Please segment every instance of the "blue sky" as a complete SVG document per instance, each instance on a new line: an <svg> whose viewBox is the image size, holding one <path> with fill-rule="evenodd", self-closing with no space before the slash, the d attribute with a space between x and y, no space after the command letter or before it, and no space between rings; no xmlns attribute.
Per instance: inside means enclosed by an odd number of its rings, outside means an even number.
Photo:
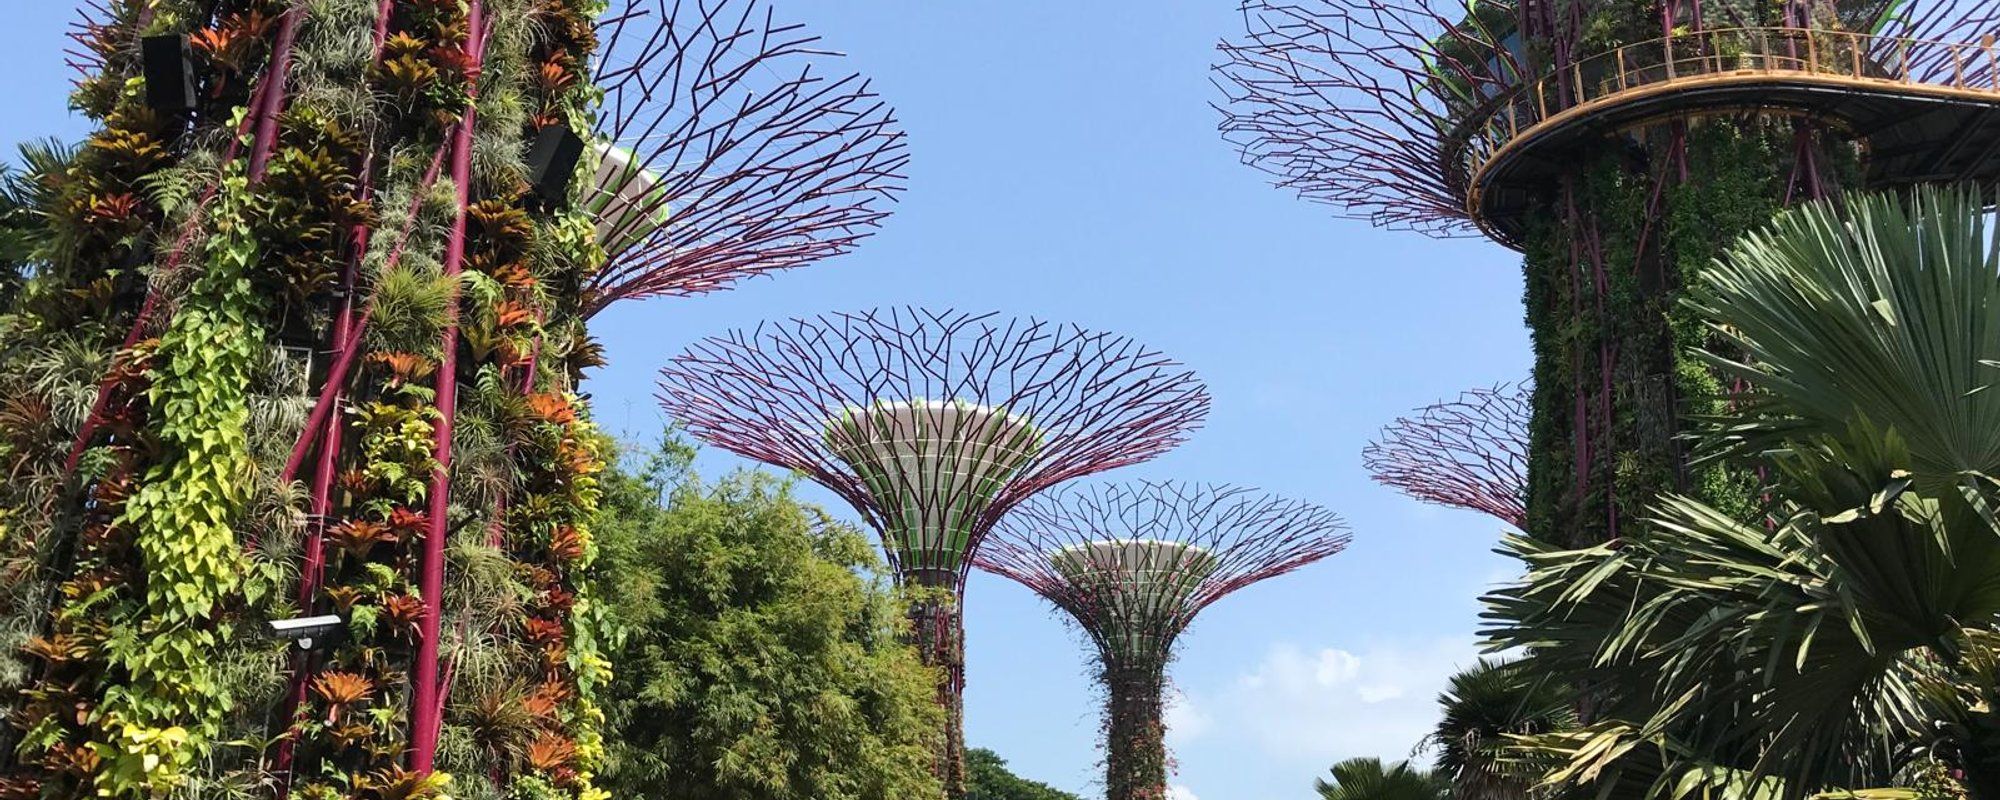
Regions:
<svg viewBox="0 0 2000 800"><path fill-rule="evenodd" d="M1172 713L1178 786L1198 800L1303 798L1332 761L1357 754L1403 758L1434 718L1433 697L1445 676L1472 658L1477 591L1512 568L1489 551L1500 526L1479 515L1424 507L1366 480L1358 451L1385 421L1443 396L1525 375L1529 364L1516 258L1481 241L1438 241L1341 220L1270 187L1217 137L1208 72L1216 40L1241 26L1232 2L973 3L896 0L778 0L779 17L807 23L896 105L911 142L910 191L881 234L851 255L705 297L628 305L599 318L613 363L589 383L602 422L645 438L662 424L652 398L655 369L694 338L769 318L903 303L1032 315L1125 333L1187 362L1207 380L1216 402L1208 426L1180 450L1117 476L1238 482L1314 500L1343 512L1356 532L1349 551L1301 572L1253 587L1211 608L1183 640L1173 678L1186 699ZM1001 752L1019 772L1088 795L1096 795L1096 713L1082 642L1029 592L981 574L970 587L968 739ZM68 72L60 65L68 3L19 2L0 34L9 74L0 84L7 140L85 132L63 109ZM710 453L703 465L711 474L742 462Z"/></svg>

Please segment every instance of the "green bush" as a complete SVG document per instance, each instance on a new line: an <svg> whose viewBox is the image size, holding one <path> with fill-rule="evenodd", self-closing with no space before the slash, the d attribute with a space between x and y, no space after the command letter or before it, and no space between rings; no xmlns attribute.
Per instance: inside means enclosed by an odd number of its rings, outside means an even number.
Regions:
<svg viewBox="0 0 2000 800"><path fill-rule="evenodd" d="M786 484L762 472L740 472L710 484L688 473L691 450L671 442L641 469L606 472L597 569L610 636L606 654L618 667L604 694L608 759L599 783L616 798L694 800L868 800L941 796L942 789L931 773L941 712L935 701L935 678L902 639L903 606L889 589L870 541L792 497Z"/></svg>

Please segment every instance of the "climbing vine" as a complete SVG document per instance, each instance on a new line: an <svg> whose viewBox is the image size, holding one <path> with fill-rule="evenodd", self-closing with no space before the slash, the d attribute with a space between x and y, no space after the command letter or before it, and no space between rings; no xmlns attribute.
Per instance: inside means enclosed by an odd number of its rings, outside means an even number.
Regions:
<svg viewBox="0 0 2000 800"><path fill-rule="evenodd" d="M204 268L159 341L148 400L153 413L152 437L163 458L149 470L116 525L130 528L143 569L145 592L120 617L105 645L111 662L126 678L107 687L97 722L103 736L91 745L104 764L96 777L100 796L141 798L178 782L179 770L192 762L201 746L221 733L220 716L229 703L228 689L213 675L211 657L219 642L213 623L218 607L236 590L243 564L235 530L250 474L247 396L261 332L252 320L258 304L249 276L259 257L259 243L246 217L247 181L233 176L224 188Z"/></svg>

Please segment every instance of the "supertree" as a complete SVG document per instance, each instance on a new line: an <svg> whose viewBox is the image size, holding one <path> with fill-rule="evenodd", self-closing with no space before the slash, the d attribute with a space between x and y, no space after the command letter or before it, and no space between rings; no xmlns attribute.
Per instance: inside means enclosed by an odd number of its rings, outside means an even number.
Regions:
<svg viewBox="0 0 2000 800"><path fill-rule="evenodd" d="M1109 800L1160 800L1166 796L1167 764L1163 710L1167 671L1177 640L1202 609L1243 588L1338 553L1349 543L1344 523L1333 511L1237 486L1167 482L1066 487L1027 501L1002 520L974 561L981 569L1016 580L1070 615L1098 649L1100 681L1106 693L1106 795Z"/></svg>
<svg viewBox="0 0 2000 800"><path fill-rule="evenodd" d="M1852 189L2000 178L2000 77L1993 38L2000 6L1968 0L1618 0L1462 2L1453 0L1247 0L1244 36L1221 44L1222 129L1248 162L1307 199L1330 204L1339 215L1441 236L1481 233L1524 254L1527 314L1535 351L1525 530L1564 545L1590 545L1628 533L1629 521L1662 489L1691 494L1724 507L1748 508L1755 481L1724 464L1691 465L1679 436L1688 418L1717 410L1731 390L1690 353L1710 336L1680 297L1683 287L1729 243L1788 204Z"/></svg>
<svg viewBox="0 0 2000 800"><path fill-rule="evenodd" d="M102 0L75 29L76 104L100 124L88 143L32 177L44 219L24 282L0 315L0 438L10 480L0 482L1 676L11 722L0 736L0 797L208 796L246 785L314 798L439 796L452 781L473 796L598 797L589 777L601 755L595 692L606 676L590 618L596 476L611 452L576 385L599 357L585 320L614 300L706 292L739 277L841 253L879 221L900 182L902 140L889 111L856 76L821 78L811 64L828 55L756 0ZM267 636L272 621L327 615L305 653Z"/></svg>
<svg viewBox="0 0 2000 800"><path fill-rule="evenodd" d="M1063 324L946 311L898 308L776 322L701 340L662 370L662 403L694 436L737 454L804 474L842 497L878 535L900 582L912 592L913 639L927 662L941 670L940 698L948 718L938 769L951 797L964 795L962 696L965 684L961 598L972 556L997 520L1026 498L1066 480L1151 459L1176 445L1205 417L1210 401L1200 381L1174 361L1127 338Z"/></svg>
<svg viewBox="0 0 2000 800"><path fill-rule="evenodd" d="M1526 384L1502 384L1461 393L1455 400L1437 402L1389 424L1363 451L1363 461L1374 480L1424 502L1482 512L1518 529L1526 520L1527 445L1531 390Z"/></svg>

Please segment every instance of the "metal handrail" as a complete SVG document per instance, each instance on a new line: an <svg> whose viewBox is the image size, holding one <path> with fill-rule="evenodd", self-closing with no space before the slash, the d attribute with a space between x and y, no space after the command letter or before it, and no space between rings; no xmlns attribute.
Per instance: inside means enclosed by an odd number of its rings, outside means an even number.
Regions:
<svg viewBox="0 0 2000 800"><path fill-rule="evenodd" d="M1457 160L1467 180L1479 175L1502 149L1535 126L1565 112L1648 87L1703 78L1751 74L1823 76L1894 85L1945 88L2000 95L2000 48L1990 36L1977 43L1955 43L1820 29L1773 27L1704 30L1631 44L1586 58L1514 88L1493 103L1483 121L1469 126Z"/></svg>

